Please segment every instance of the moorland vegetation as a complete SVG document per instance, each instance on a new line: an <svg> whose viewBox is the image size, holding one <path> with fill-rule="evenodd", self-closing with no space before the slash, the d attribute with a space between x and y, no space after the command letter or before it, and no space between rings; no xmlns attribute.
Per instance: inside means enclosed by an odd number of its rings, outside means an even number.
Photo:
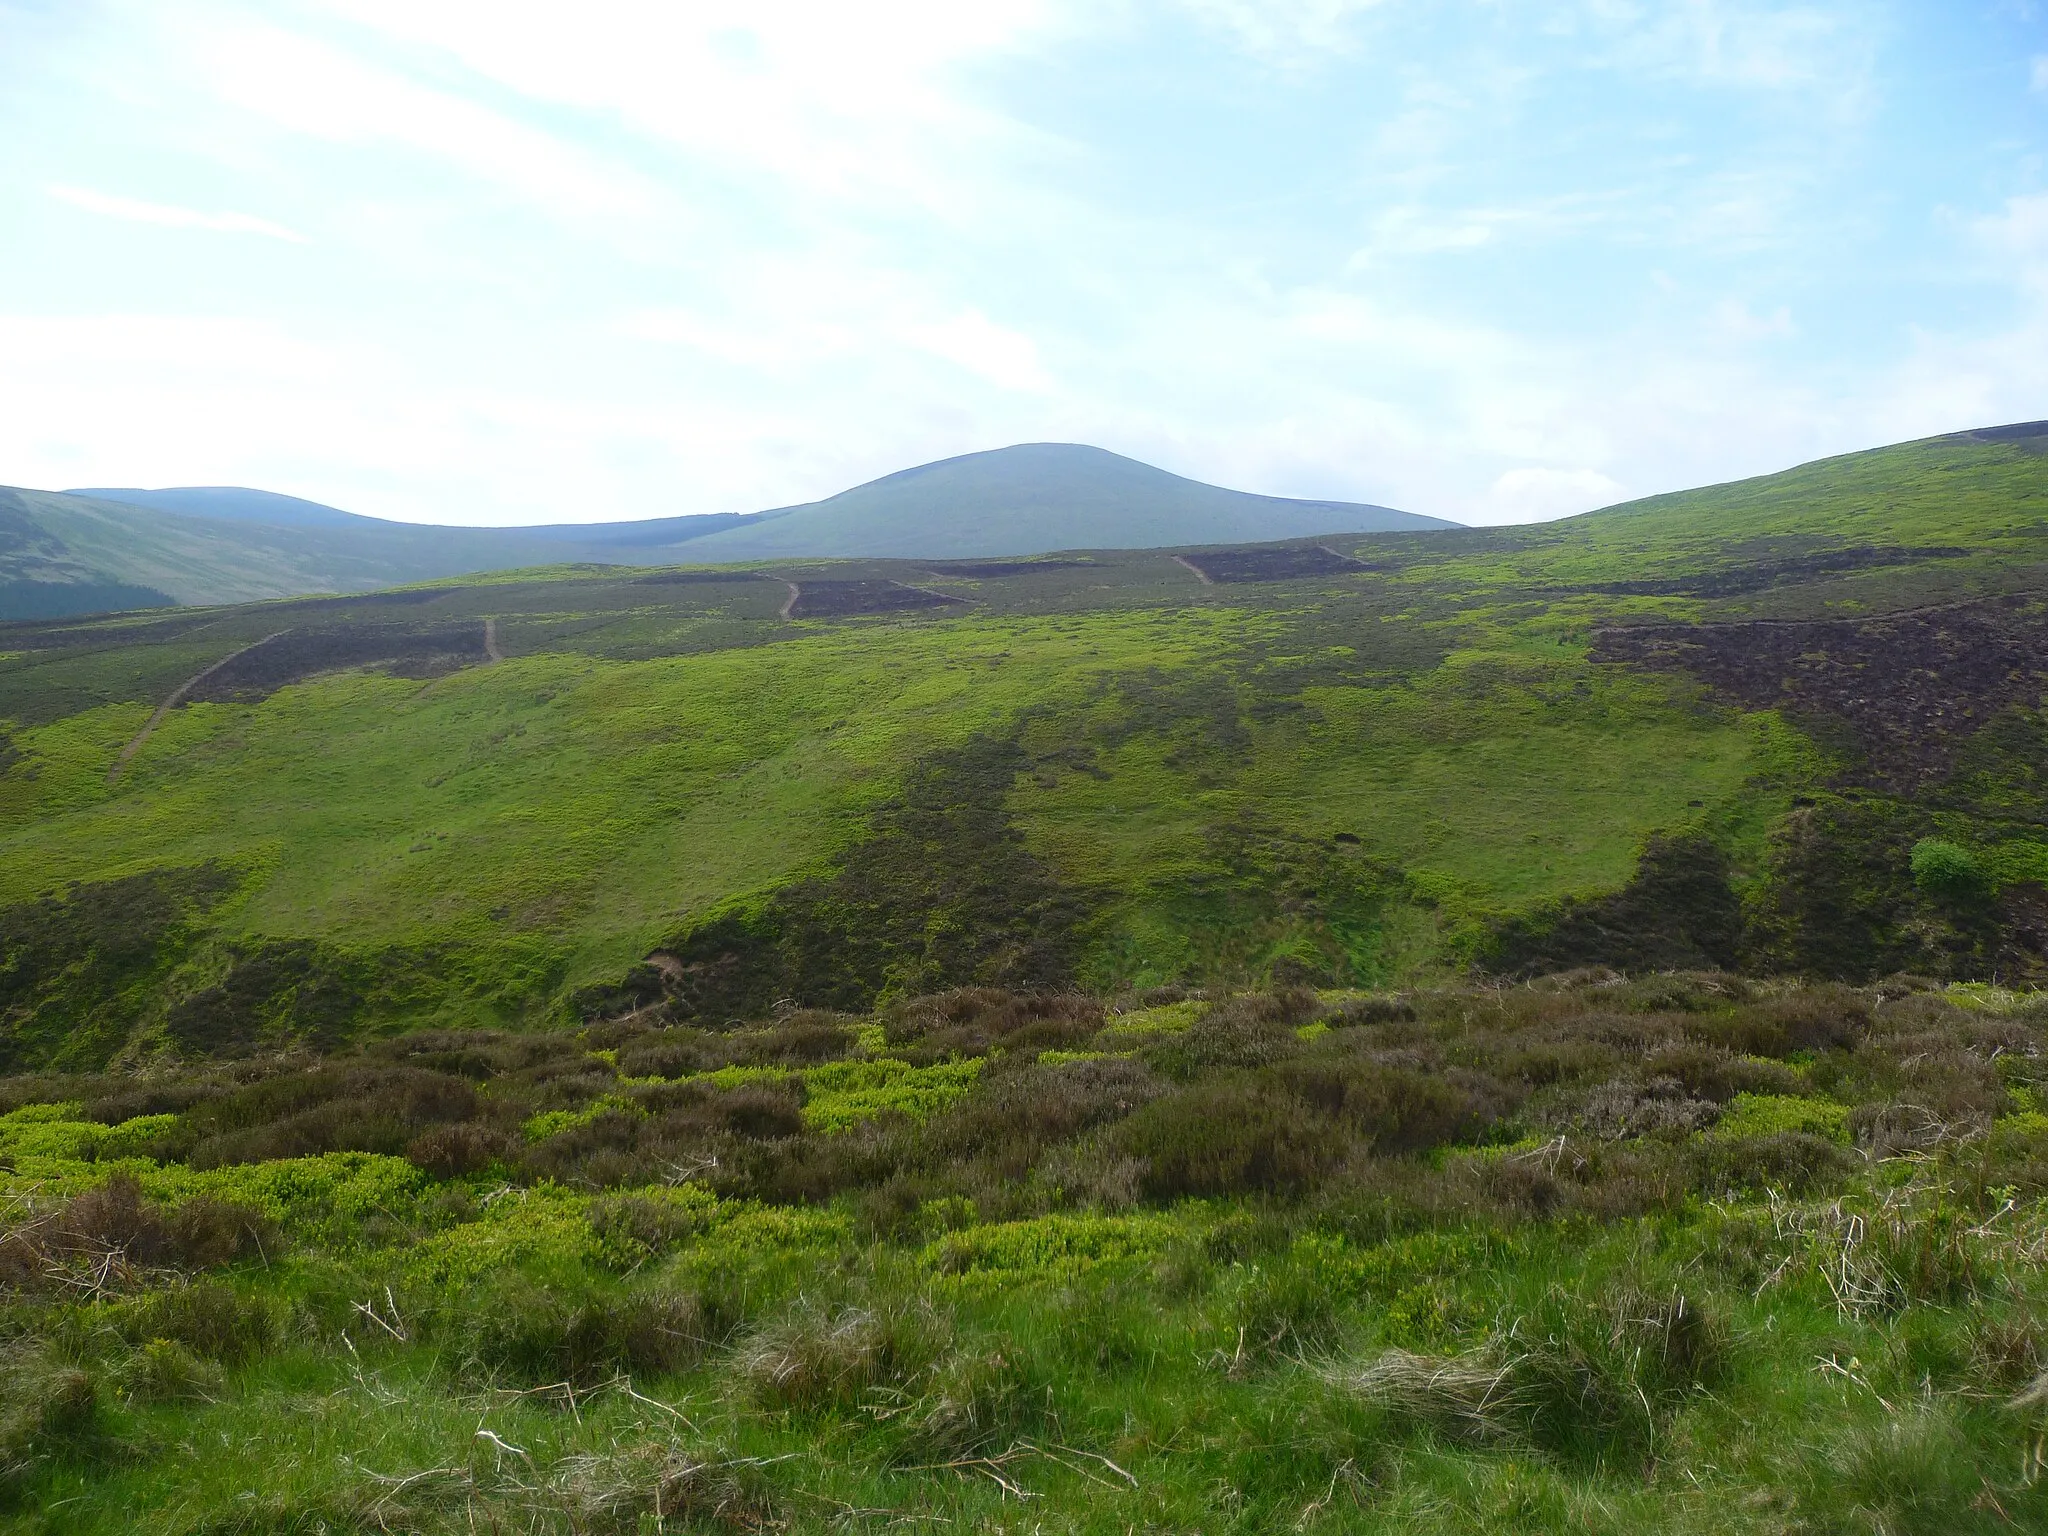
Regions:
<svg viewBox="0 0 2048 1536"><path fill-rule="evenodd" d="M649 1008L568 1034L424 1031L327 1054L262 1055L164 1073L16 1077L0 1084L13 1205L0 1246L7 1403L0 1474L28 1529L185 1531L954 1529L1998 1531L2047 1520L2048 1328L2042 1318L2048 1118L2039 1108L2048 1004L1987 988L1765 984L1723 973L1574 973L1519 987L1116 998L961 989L859 1016L790 1009L741 1028L704 1031Z"/></svg>
<svg viewBox="0 0 2048 1536"><path fill-rule="evenodd" d="M35 1531L1247 1530L1974 1531L2048 1525L2048 1204L2048 846L2043 431L1943 438L1549 526L1009 561L788 562L664 572L565 566L371 595L0 626L0 1516Z"/></svg>

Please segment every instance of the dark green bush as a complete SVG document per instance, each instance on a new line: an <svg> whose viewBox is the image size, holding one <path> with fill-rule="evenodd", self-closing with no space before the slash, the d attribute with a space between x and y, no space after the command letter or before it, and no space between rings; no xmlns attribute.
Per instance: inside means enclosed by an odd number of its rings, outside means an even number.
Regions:
<svg viewBox="0 0 2048 1536"><path fill-rule="evenodd" d="M281 1251L281 1235L275 1222L255 1207L202 1194L191 1198L171 1210L165 1221L171 1249L184 1266L196 1268L216 1267L251 1258L265 1258L271 1251Z"/></svg>
<svg viewBox="0 0 2048 1536"><path fill-rule="evenodd" d="M416 1166L438 1178L449 1179L484 1171L495 1163L511 1161L518 1145L511 1134L499 1128L470 1121L432 1127L405 1144L404 1156Z"/></svg>
<svg viewBox="0 0 2048 1536"><path fill-rule="evenodd" d="M698 1231L702 1224L700 1217L669 1202L640 1196L623 1195L594 1200L589 1209L589 1220L593 1230L607 1245L637 1256L651 1258L670 1251Z"/></svg>
<svg viewBox="0 0 2048 1536"><path fill-rule="evenodd" d="M479 1110L475 1087L466 1078L410 1067L357 1063L325 1066L309 1072L266 1081L193 1108L179 1129L194 1167L212 1167L349 1150L397 1154L428 1125L471 1119Z"/></svg>
<svg viewBox="0 0 2048 1536"><path fill-rule="evenodd" d="M973 1093L935 1118L915 1140L924 1157L986 1159L1008 1178L1022 1178L1047 1148L1134 1112L1167 1090L1145 1065L1129 1060L1107 1059L989 1071Z"/></svg>
<svg viewBox="0 0 2048 1536"><path fill-rule="evenodd" d="M1910 855L1910 869L1914 883L1922 890L1941 898L1960 903L1979 903L1991 894L1992 882L1975 856L1960 844L1941 838L1926 838L1915 844Z"/></svg>
<svg viewBox="0 0 2048 1536"><path fill-rule="evenodd" d="M1262 1067L1300 1052L1305 1046L1296 1031L1298 1024L1315 1011L1312 993L1286 993L1240 997L1215 1005L1185 1031L1158 1042L1146 1054L1157 1070L1186 1082L1209 1069Z"/></svg>

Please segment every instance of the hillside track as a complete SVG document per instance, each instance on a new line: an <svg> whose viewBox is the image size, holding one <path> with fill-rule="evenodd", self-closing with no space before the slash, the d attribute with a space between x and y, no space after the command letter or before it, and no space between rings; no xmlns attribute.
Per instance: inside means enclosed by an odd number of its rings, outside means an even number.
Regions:
<svg viewBox="0 0 2048 1536"><path fill-rule="evenodd" d="M484 622L484 646L490 662L501 662L506 659L499 645L495 617L487 617Z"/></svg>
<svg viewBox="0 0 2048 1536"><path fill-rule="evenodd" d="M1198 566L1186 557L1177 555L1172 557L1174 561L1195 576L1199 583L1204 586L1215 586L1213 579Z"/></svg>
<svg viewBox="0 0 2048 1536"><path fill-rule="evenodd" d="M183 683L157 708L143 728L121 751L109 770L106 781L110 785L115 782L122 770L139 751L171 709L184 700L193 689L240 657L280 637L290 631L279 631L266 636L225 656Z"/></svg>

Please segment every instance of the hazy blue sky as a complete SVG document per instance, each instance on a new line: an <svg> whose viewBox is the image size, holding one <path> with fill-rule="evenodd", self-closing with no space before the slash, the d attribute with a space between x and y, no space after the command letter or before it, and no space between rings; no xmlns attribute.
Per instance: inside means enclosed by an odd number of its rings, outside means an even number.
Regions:
<svg viewBox="0 0 2048 1536"><path fill-rule="evenodd" d="M1370 500L1485 523L1546 516L1966 425L2048 416L2048 17L2040 0L1377 0L269 0L0 0L0 482L32 485L246 483L384 516L460 522L569 520L762 507L811 498L922 460L1018 441L1080 439L1247 490Z"/></svg>

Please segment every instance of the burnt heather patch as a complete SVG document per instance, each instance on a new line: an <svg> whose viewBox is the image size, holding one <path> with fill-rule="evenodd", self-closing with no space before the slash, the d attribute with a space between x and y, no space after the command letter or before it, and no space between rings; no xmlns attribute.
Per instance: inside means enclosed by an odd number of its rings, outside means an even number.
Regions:
<svg viewBox="0 0 2048 1536"><path fill-rule="evenodd" d="M1929 561L1970 557L1972 550L1955 546L1873 546L1844 549L1753 563L1681 577L1612 581L1575 586L1573 591L1615 595L1720 598L1731 597L1868 570L1903 566Z"/></svg>
<svg viewBox="0 0 2048 1536"><path fill-rule="evenodd" d="M1689 673L1751 708L1783 708L1796 717L1841 722L1864 756L1854 778L1887 790L1913 792L1926 787L1950 770L1960 744L2006 709L2039 707L2048 678L2048 613L2037 598L2005 597L1865 619L1626 625L1599 630L1592 651L1597 660Z"/></svg>
<svg viewBox="0 0 2048 1536"><path fill-rule="evenodd" d="M1204 550L1179 557L1208 580L1220 584L1263 582L1352 573L1368 569L1366 564L1319 545L1302 546L1260 546Z"/></svg>
<svg viewBox="0 0 2048 1536"><path fill-rule="evenodd" d="M840 580L803 580L794 582L796 592L788 607L788 618L825 618L945 608L960 605L963 600L886 580Z"/></svg>
<svg viewBox="0 0 2048 1536"><path fill-rule="evenodd" d="M660 986L676 1016L713 1021L760 1012L780 998L819 1008L863 1009L884 993L925 992L951 985L1051 986L1070 980L1078 946L1079 900L1022 844L1004 800L1030 758L1012 741L982 737L916 765L897 801L873 813L867 835L848 852L836 874L795 882L759 901L691 928L664 947Z"/></svg>
<svg viewBox="0 0 2048 1536"><path fill-rule="evenodd" d="M403 676L426 679L490 660L482 621L423 627L367 624L342 628L292 630L250 647L204 678L186 697L195 702L254 701L319 673L380 664Z"/></svg>
<svg viewBox="0 0 2048 1536"><path fill-rule="evenodd" d="M1086 568L1096 563L1088 560L1037 559L1006 561L958 561L925 564L922 568L935 575L971 579L996 579L1069 569Z"/></svg>

